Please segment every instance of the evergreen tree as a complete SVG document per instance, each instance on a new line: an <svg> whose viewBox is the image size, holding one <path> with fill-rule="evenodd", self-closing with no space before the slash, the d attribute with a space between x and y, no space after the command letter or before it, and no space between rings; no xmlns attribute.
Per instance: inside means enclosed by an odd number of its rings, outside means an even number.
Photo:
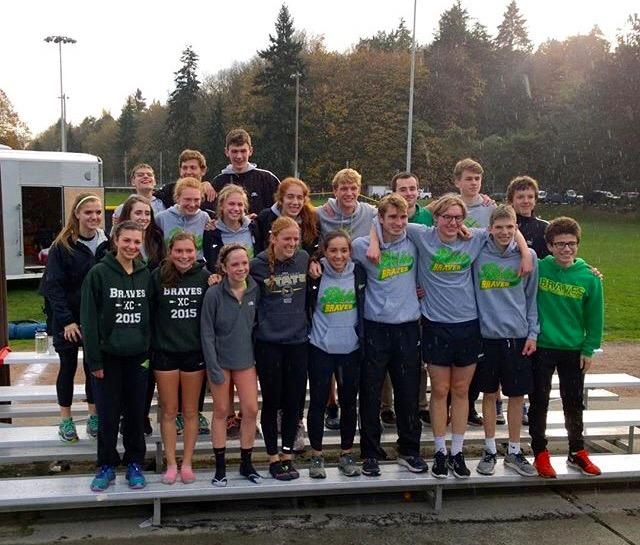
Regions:
<svg viewBox="0 0 640 545"><path fill-rule="evenodd" d="M525 19L520 13L515 0L511 0L504 14L502 23L498 27L498 34L495 40L497 47L512 50L531 52L532 48L532 44L529 38Z"/></svg>
<svg viewBox="0 0 640 545"><path fill-rule="evenodd" d="M262 128L263 133L258 135L256 139L258 143L256 158L268 160L266 167L272 169L280 178L293 172L295 112L295 74L300 74L301 93L305 74L305 67L302 57L303 43L294 36L293 20L287 6L282 4L275 24L276 36L269 35L269 47L258 52L258 57L264 61L263 68L255 77L256 94L265 99L259 110L255 114L257 125Z"/></svg>
<svg viewBox="0 0 640 545"><path fill-rule="evenodd" d="M132 151L136 143L140 115L146 107L146 101L142 96L141 89L136 89L135 93L127 97L125 104L122 109L118 122L117 151L123 162L125 173L125 181L128 175L126 171L133 163L138 161L138 157L132 157Z"/></svg>
<svg viewBox="0 0 640 545"><path fill-rule="evenodd" d="M411 49L412 45L412 34L406 26L404 18L401 18L398 27L388 33L384 31L380 31L370 38L361 39L356 47L359 49L364 48L368 48L383 51L407 51Z"/></svg>
<svg viewBox="0 0 640 545"><path fill-rule="evenodd" d="M198 56L189 44L182 53L180 59L182 66L175 74L175 89L170 95L167 105L168 109L166 128L170 153L176 158L183 149L195 146L196 136L196 117L195 108L200 95L200 82L197 77Z"/></svg>

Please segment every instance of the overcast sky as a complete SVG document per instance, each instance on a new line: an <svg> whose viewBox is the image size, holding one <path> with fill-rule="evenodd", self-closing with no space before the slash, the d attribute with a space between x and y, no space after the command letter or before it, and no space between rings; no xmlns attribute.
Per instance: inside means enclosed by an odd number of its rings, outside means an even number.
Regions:
<svg viewBox="0 0 640 545"><path fill-rule="evenodd" d="M186 44L191 44L200 57L199 71L201 77L251 58L257 50L266 47L282 0L194 0L170 3L146 0L112 0L105 2L70 0L11 0L2 2L0 40L0 87L6 92L22 120L26 122L35 135L60 118L58 46L42 41L47 35L56 34L69 36L77 40L76 44L63 46L64 85L67 96L67 120L75 124L88 115L99 116L103 108L117 117L127 95L140 88L148 102L157 99L164 103L173 87L174 72L179 68L179 57ZM322 35L329 50L344 51L359 40L381 30L392 30L403 16L410 29L413 17L413 0L289 0L287 4L294 19L296 29L303 29L310 35ZM549 38L563 39L568 36L588 32L597 23L611 42L631 13L639 11L637 0L586 1L582 0L517 0L520 10L527 20L530 37L536 46ZM416 30L418 43L431 42L441 13L453 5L453 0L418 0ZM509 0L464 0L463 5L474 19L485 25L494 36Z"/></svg>

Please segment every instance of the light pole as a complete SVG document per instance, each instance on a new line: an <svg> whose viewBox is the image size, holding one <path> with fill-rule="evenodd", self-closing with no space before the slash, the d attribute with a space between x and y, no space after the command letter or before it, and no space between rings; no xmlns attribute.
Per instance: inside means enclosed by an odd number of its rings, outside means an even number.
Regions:
<svg viewBox="0 0 640 545"><path fill-rule="evenodd" d="M75 39L69 37L57 35L53 35L45 38L44 41L48 43L52 42L58 44L59 52L60 89L61 111L60 125L61 127L61 151L66 152L66 97L63 88L62 63L62 50L61 48L62 44L72 44L77 43Z"/></svg>
<svg viewBox="0 0 640 545"><path fill-rule="evenodd" d="M299 82L301 75L299 72L297 72L291 76L296 79L295 115L295 131L294 164L294 177L297 178L299 177L298 163L299 147Z"/></svg>
<svg viewBox="0 0 640 545"><path fill-rule="evenodd" d="M406 163L406 171L411 172L412 138L413 113L414 91L415 67L416 41L415 37L416 21L416 16L417 0L414 0L413 30L412 39L412 49L411 62L410 83L409 105L408 120L407 146Z"/></svg>

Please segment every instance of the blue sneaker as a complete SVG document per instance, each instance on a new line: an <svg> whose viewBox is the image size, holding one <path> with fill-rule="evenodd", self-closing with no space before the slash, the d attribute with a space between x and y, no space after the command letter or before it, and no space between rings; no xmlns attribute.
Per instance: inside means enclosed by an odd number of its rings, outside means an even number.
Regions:
<svg viewBox="0 0 640 545"><path fill-rule="evenodd" d="M94 477L91 483L90 487L92 491L96 492L100 492L104 491L114 482L116 477L115 472L113 467L108 465L104 465L97 469Z"/></svg>
<svg viewBox="0 0 640 545"><path fill-rule="evenodd" d="M130 488L135 489L143 489L146 485L146 480L143 474L140 466L136 463L130 463L127 467L126 479L128 482Z"/></svg>

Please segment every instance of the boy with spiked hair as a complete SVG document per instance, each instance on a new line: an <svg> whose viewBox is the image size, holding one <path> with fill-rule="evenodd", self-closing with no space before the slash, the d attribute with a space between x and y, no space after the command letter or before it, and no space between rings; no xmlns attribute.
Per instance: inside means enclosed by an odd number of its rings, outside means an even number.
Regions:
<svg viewBox="0 0 640 545"><path fill-rule="evenodd" d="M496 426L496 399L499 387L508 399L509 446L503 463L523 476L535 476L537 472L520 451L521 417L525 394L529 393L532 387L532 355L535 351L539 329L536 300L537 284L537 261L535 252L530 249L533 265L532 273L523 278L518 275L521 255L514 239L517 228L515 211L510 205L500 205L491 214L489 227L490 237L473 265L473 275L484 354L479 359L476 371L476 378L479 388L483 393L483 415L485 434L485 448L483 457L477 465L477 472L488 476L494 473L497 455L495 436Z"/></svg>
<svg viewBox="0 0 640 545"><path fill-rule="evenodd" d="M569 444L568 465L578 469L587 475L600 475L600 469L592 463L584 447L583 428L583 400L584 374L589 370L594 351L600 347L603 328L603 293L601 280L584 260L576 257L582 233L580 226L574 219L567 217L558 217L550 223L544 236L551 254L539 262L539 275L537 299L540 328L538 339L538 352L533 367L533 388L530 395L529 426L532 447L535 457L534 465L541 477L556 478L556 473L551 464L545 434L552 375L557 370Z"/></svg>

